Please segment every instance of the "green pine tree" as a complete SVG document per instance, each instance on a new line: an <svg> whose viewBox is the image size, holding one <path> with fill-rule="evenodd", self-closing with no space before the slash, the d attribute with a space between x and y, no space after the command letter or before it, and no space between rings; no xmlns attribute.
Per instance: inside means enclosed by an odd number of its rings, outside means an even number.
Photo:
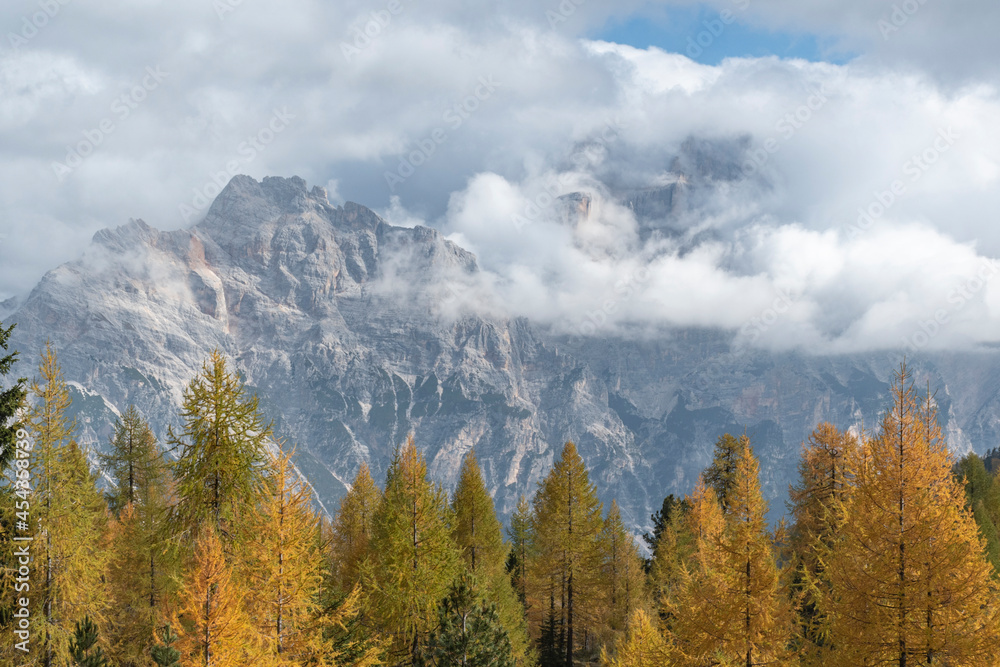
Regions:
<svg viewBox="0 0 1000 667"><path fill-rule="evenodd" d="M97 646L98 632L97 626L92 622L89 616L85 616L82 624L77 621L74 636L70 645L70 653L73 660L73 664L79 667L107 667L108 662L101 648Z"/></svg>
<svg viewBox="0 0 1000 667"><path fill-rule="evenodd" d="M447 597L440 603L438 624L431 634L416 663L422 667L514 667L515 663L511 643L507 632L494 605L487 603L479 592L475 577L470 574L464 574L452 585Z"/></svg>
<svg viewBox="0 0 1000 667"><path fill-rule="evenodd" d="M17 439L17 432L23 424L17 418L18 411L24 406L27 395L26 378L18 378L11 387L0 392L0 475L4 475L14 459ZM0 359L0 378L5 377L9 374L19 355L16 351L8 351L8 341L15 324L5 328L0 323L0 349L4 350L4 354Z"/></svg>
<svg viewBox="0 0 1000 667"><path fill-rule="evenodd" d="M16 464L18 430L24 435L23 425L18 418L19 410L24 406L27 393L25 387L26 379L20 377L11 387L0 392L0 479L7 479L7 484L0 484L0 597L0 632L6 636L12 636L13 609L16 595L15 586L15 574L17 567L13 537L16 532L18 518L17 512L22 511L27 499L16 496L15 482L18 470L26 474L29 461L26 450L20 449L23 463ZM0 359L0 378L8 376L19 354L15 351L8 352L8 339L15 325L4 328L0 323L0 347L5 353ZM13 660L13 647L0 647L0 658Z"/></svg>
<svg viewBox="0 0 1000 667"><path fill-rule="evenodd" d="M178 639L177 635L173 632L169 624L164 626L159 635L162 643L155 644L150 651L151 657L158 667L180 667L180 659L181 655L180 651L172 647L173 643Z"/></svg>
<svg viewBox="0 0 1000 667"><path fill-rule="evenodd" d="M964 482L967 505L972 511L980 533L985 541L987 557L996 572L1000 572L1000 483L997 483L995 476L987 471L983 459L973 453L969 453L957 463L957 473Z"/></svg>

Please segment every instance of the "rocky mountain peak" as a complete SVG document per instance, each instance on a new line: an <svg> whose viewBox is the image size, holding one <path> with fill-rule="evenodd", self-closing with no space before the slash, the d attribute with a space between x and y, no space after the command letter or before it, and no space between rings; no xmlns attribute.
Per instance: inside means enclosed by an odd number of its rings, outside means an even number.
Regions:
<svg viewBox="0 0 1000 667"><path fill-rule="evenodd" d="M92 242L96 245L100 245L112 251L122 252L140 246L155 244L160 232L149 225L141 219L131 219L127 224L113 228L108 228L100 230L93 235Z"/></svg>

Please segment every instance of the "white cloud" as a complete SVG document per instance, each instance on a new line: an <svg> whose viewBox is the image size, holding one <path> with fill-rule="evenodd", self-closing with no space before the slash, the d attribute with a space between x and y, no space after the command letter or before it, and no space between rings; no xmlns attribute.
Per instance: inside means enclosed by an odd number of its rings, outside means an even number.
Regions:
<svg viewBox="0 0 1000 667"><path fill-rule="evenodd" d="M474 290L495 292L504 311L529 315L569 331L669 324L728 327L761 344L835 351L898 344L944 307L949 321L926 344L950 348L996 339L1000 289L992 281L959 298L988 259L1000 256L1000 233L988 215L999 206L1000 142L995 46L979 45L997 8L980 2L928 2L887 41L876 28L886 7L865 1L803 3L755 0L740 17L767 28L814 31L862 54L847 66L791 60L733 58L711 67L662 51L578 39L581 33L642 4L586 2L549 28L554 3L512 2L492 15L453 0L409 3L351 58L342 48L384 3L298 1L276 7L244 2L220 18L209 3L181 0L175 3L72 3L19 50L0 49L0 138L8 149L0 169L0 298L28 290L45 270L72 257L96 230L137 216L165 230L186 224L178 209L234 160L250 176L298 174L311 183L326 183L332 200L356 200L382 212L393 224L435 226L478 255L488 280ZM639 190L684 180L669 219L637 221L625 203ZM51 167L110 115L116 127L61 183ZM170 75L122 120L110 112L112 102L141 82L146 67L161 67ZM249 158L240 147L265 126L277 107L296 116L275 140ZM553 198L581 190L592 197L588 216L574 217ZM36 5L19 1L0 9L0 22L13 27ZM422 150L412 174L389 188L385 174L396 172ZM752 323L776 308L781 315L762 328ZM945 52L965 40L968 57Z"/></svg>

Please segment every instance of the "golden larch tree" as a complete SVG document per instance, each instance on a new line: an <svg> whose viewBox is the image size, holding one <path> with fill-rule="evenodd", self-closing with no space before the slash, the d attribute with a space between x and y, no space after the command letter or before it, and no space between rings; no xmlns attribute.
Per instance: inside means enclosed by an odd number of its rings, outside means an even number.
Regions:
<svg viewBox="0 0 1000 667"><path fill-rule="evenodd" d="M667 606L670 626L677 646L684 655L685 664L701 664L705 661L747 666L775 664L785 660L792 627L791 609L781 585L775 556L765 517L767 508L760 491L758 462L751 449L749 439L743 435L730 489L728 513L724 517L713 493L700 481L690 502L689 528L695 540L695 552L690 569L683 567L676 594Z"/></svg>
<svg viewBox="0 0 1000 667"><path fill-rule="evenodd" d="M599 611L602 607L604 588L599 580L602 562L601 537L603 526L603 509L582 458L572 442L567 442L558 461L540 486L534 498L531 557L528 569L528 597L530 618L543 662L560 661L568 667L578 664L578 654L597 653L597 635L600 625Z"/></svg>
<svg viewBox="0 0 1000 667"><path fill-rule="evenodd" d="M677 664L676 657L660 631L657 621L641 608L637 608L632 612L625 632L619 636L612 652L605 649L601 650L601 664L605 667L664 667Z"/></svg>
<svg viewBox="0 0 1000 667"><path fill-rule="evenodd" d="M333 570L335 583L344 594L349 593L360 580L360 566L367 555L374 524L374 518L383 494L372 478L368 464L363 462L348 492L341 500L339 509L333 524L331 542Z"/></svg>
<svg viewBox="0 0 1000 667"><path fill-rule="evenodd" d="M510 552L508 558L511 582L522 605L526 605L527 583L527 567L529 559L531 546L534 540L532 534L532 513L531 506L524 495L521 495L511 518L507 533L510 545Z"/></svg>
<svg viewBox="0 0 1000 667"><path fill-rule="evenodd" d="M940 432L931 396L919 402L904 363L891 383L893 404L882 417L877 434L868 442L865 462L855 472L855 489L843 503L844 520L826 557L830 591L821 597L821 610L829 617L831 649L830 662L837 664L948 665L993 665L1000 652L1000 627L998 589L973 517L965 504L964 490L952 472L953 462Z"/></svg>
<svg viewBox="0 0 1000 667"><path fill-rule="evenodd" d="M496 515L494 503L487 489L474 451L470 451L464 458L452 503L452 536L468 569L479 583L483 597L495 606L498 618L510 640L514 660L519 664L524 664L530 652L529 642L523 608L512 585L506 569L509 546L504 542L502 526Z"/></svg>
<svg viewBox="0 0 1000 667"><path fill-rule="evenodd" d="M39 662L46 667L66 662L69 658L69 645L76 623L88 615L99 625L104 624L107 599L102 576L107 553L105 541L108 514L84 453L72 438L77 424L67 416L71 403L69 388L51 345L47 344L41 356L39 376L30 387L35 402L28 412L26 422L35 444L32 454L32 474L35 481L30 504L37 522L31 599L41 606L34 614L37 624L33 634L41 640Z"/></svg>
<svg viewBox="0 0 1000 667"><path fill-rule="evenodd" d="M789 506L794 520L787 547L789 584L798 613L798 646L812 661L825 641L826 622L818 612L817 588L828 590L829 584L822 558L829 549L844 518L842 509L853 488L855 470L861 461L861 447L857 438L850 433L841 431L826 421L816 427L803 447L799 467L799 483L789 487Z"/></svg>
<svg viewBox="0 0 1000 667"><path fill-rule="evenodd" d="M661 598L662 613L666 620L666 633L669 644L682 664L694 664L698 661L713 660L717 655L719 646L733 611L725 598L726 586L724 579L720 543L725 526L725 517L713 491L700 476L692 494L686 499L689 509L685 516L685 529L691 537L691 553L687 562L680 563L668 595Z"/></svg>
<svg viewBox="0 0 1000 667"><path fill-rule="evenodd" d="M602 612L603 622L602 634L605 644L613 644L625 629L635 610L648 608L646 578L641 557L633 537L626 528L616 501L612 500L605 520L601 538L602 562L601 577L605 590L603 595L605 607Z"/></svg>
<svg viewBox="0 0 1000 667"><path fill-rule="evenodd" d="M171 615L171 626L177 629L178 639L173 646L181 652L183 665L206 667L244 667L264 659L256 650L255 633L244 607L244 600L249 591L234 577L234 568L227 562L222 543L209 523L199 533L193 558L187 569L178 594L177 606Z"/></svg>
<svg viewBox="0 0 1000 667"><path fill-rule="evenodd" d="M163 613L162 607L167 590L171 588L171 569L166 562L164 524L168 509L170 480L168 469L149 426L133 405L123 413L116 426L109 454L100 456L104 468L114 485L107 498L114 514L110 530L106 578L110 600L102 635L107 643L110 660L126 665L149 665L148 643Z"/></svg>
<svg viewBox="0 0 1000 667"><path fill-rule="evenodd" d="M238 533L243 537L238 544L238 571L245 588L244 602L247 615L252 621L262 662L278 667L297 665L309 659L323 654L322 638L323 622L319 602L322 574L321 542L317 538L319 519L313 510L311 490L298 476L287 453L279 449L277 453L271 454L265 492L257 506L245 513Z"/></svg>

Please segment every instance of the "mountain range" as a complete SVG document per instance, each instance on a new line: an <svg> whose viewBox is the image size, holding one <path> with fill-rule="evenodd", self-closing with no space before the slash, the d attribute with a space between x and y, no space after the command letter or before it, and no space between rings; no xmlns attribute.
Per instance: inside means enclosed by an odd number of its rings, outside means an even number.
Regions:
<svg viewBox="0 0 1000 667"><path fill-rule="evenodd" d="M186 230L160 231L140 220L98 232L80 258L51 270L3 319L17 324L11 343L23 356L15 374L31 376L46 339L52 341L71 387L82 441L96 451L106 447L116 415L134 403L163 440L168 426L178 427L182 392L214 348L224 352L258 395L279 436L296 448L296 463L324 509L331 514L363 461L382 479L396 447L411 433L428 460L430 475L449 489L456 481L462 457L474 447L500 514L508 516L521 494L531 495L568 439L576 443L604 500L616 498L628 523L640 533L666 493L687 494L711 457L713 443L723 432L748 433L759 459L773 519L783 513L787 485L794 481L800 445L820 420L845 428L872 428L888 402L888 382L904 356L897 351L833 356L738 347L732 331L680 328L641 332L564 331L501 311L473 289L483 272L475 256L430 227L395 227L361 204L331 205L325 190L297 178L235 176L220 193L202 221ZM1000 437L1000 352L986 351L911 355L917 384L932 388L951 448L958 452L992 449ZM674 182L618 194L650 235L666 234L684 202L698 197L699 161L719 171L691 145ZM590 194L576 193L560 198L568 225L590 213Z"/></svg>

